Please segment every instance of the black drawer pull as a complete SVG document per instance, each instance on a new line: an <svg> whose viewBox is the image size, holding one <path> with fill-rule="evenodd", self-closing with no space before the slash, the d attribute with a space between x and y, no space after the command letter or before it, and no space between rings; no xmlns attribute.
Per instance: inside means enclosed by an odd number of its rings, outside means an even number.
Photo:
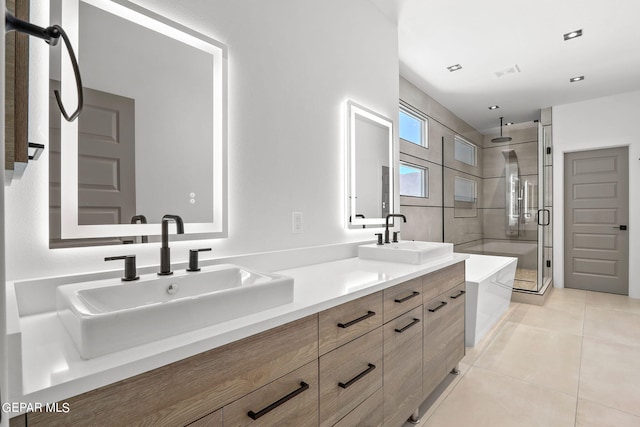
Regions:
<svg viewBox="0 0 640 427"><path fill-rule="evenodd" d="M447 302L442 301L440 305L432 309L427 310L430 312L435 312L447 305Z"/></svg>
<svg viewBox="0 0 640 427"><path fill-rule="evenodd" d="M308 384L304 382L300 382L300 387L294 391L283 397L277 401L257 412L249 411L248 416L254 420L256 420L266 414L288 401L309 388Z"/></svg>
<svg viewBox="0 0 640 427"><path fill-rule="evenodd" d="M464 290L460 290L459 293L453 296L450 296L451 299L456 299L465 294L466 292Z"/></svg>
<svg viewBox="0 0 640 427"><path fill-rule="evenodd" d="M376 313L372 311L368 311L368 313L367 314L363 316L346 323L338 323L337 326L341 328L347 328L362 321L375 315Z"/></svg>
<svg viewBox="0 0 640 427"><path fill-rule="evenodd" d="M395 329L396 332L401 333L420 322L420 319L416 318L414 318L412 322L400 329Z"/></svg>
<svg viewBox="0 0 640 427"><path fill-rule="evenodd" d="M395 302L398 303L402 303L419 295L421 294L415 290L412 294L406 297L399 299L395 299Z"/></svg>
<svg viewBox="0 0 640 427"><path fill-rule="evenodd" d="M355 377L345 383L339 382L338 385L342 388L346 389L347 388L365 376L376 368L376 366L370 363L369 363L367 369L359 374Z"/></svg>

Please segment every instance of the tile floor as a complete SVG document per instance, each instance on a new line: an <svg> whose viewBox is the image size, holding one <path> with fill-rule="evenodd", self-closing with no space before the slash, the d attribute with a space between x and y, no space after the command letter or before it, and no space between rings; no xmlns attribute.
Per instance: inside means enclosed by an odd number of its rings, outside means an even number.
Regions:
<svg viewBox="0 0 640 427"><path fill-rule="evenodd" d="M512 303L510 310L477 347L467 349L467 353L460 365L461 374L456 377L451 375L442 393L421 418L420 427L469 427L532 426L553 427L557 426L606 427L640 426L640 300L616 295L568 289L554 289L544 307Z"/></svg>

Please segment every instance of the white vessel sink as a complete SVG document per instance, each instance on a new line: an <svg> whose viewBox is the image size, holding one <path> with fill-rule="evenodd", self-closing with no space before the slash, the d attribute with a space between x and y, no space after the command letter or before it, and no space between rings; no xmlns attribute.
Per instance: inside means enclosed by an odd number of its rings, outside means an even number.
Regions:
<svg viewBox="0 0 640 427"><path fill-rule="evenodd" d="M71 336L83 359L88 359L199 328L230 320L285 304L293 301L293 278L276 274L256 272L236 265L227 264L205 267L198 273L176 272L171 276L146 275L134 282L123 282L118 279L110 279L59 286L57 290L57 312L59 318Z"/></svg>
<svg viewBox="0 0 640 427"><path fill-rule="evenodd" d="M400 241L402 242L381 245L373 244L362 245L358 247L358 254L359 258L364 259L415 264L421 264L452 255L453 251L453 243L447 243L416 241Z"/></svg>

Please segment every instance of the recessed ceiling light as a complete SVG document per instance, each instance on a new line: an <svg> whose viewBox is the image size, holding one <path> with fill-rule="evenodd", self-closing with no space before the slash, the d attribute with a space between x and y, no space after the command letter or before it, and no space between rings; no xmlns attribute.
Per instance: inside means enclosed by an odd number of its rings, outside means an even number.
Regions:
<svg viewBox="0 0 640 427"><path fill-rule="evenodd" d="M459 64L455 64L446 68L451 72L456 71L461 69L463 67Z"/></svg>
<svg viewBox="0 0 640 427"><path fill-rule="evenodd" d="M576 38L582 36L583 32L582 29L578 29L571 32L567 33L563 35L565 41Z"/></svg>
<svg viewBox="0 0 640 427"><path fill-rule="evenodd" d="M513 122L508 122L504 125L506 126L510 126L514 124Z"/></svg>
<svg viewBox="0 0 640 427"><path fill-rule="evenodd" d="M575 76L577 77L570 78L570 82L576 82L584 80L586 78L583 76Z"/></svg>
<svg viewBox="0 0 640 427"><path fill-rule="evenodd" d="M492 105L494 106L489 106L488 109L493 110L500 108L498 105Z"/></svg>

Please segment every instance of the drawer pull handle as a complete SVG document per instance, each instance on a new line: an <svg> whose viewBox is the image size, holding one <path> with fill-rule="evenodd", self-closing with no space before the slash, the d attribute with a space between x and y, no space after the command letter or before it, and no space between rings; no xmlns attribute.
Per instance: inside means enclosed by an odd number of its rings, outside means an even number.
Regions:
<svg viewBox="0 0 640 427"><path fill-rule="evenodd" d="M456 299L465 294L466 292L464 290L460 290L459 293L453 296L450 296L451 299Z"/></svg>
<svg viewBox="0 0 640 427"><path fill-rule="evenodd" d="M406 297L399 299L395 299L395 302L398 303L402 303L419 295L421 294L415 290L412 294Z"/></svg>
<svg viewBox="0 0 640 427"><path fill-rule="evenodd" d="M366 320L366 319L376 315L376 313L372 311L368 311L368 313L367 314L363 316L353 320L346 323L338 323L337 326L341 328L347 328L362 321Z"/></svg>
<svg viewBox="0 0 640 427"><path fill-rule="evenodd" d="M440 305L432 309L427 310L430 312L435 312L439 310L448 304L446 303L448 302L442 301Z"/></svg>
<svg viewBox="0 0 640 427"><path fill-rule="evenodd" d="M359 374L355 377L345 383L339 382L338 385L342 388L346 389L347 388L365 376L376 368L376 366L370 363L369 363L367 369Z"/></svg>
<svg viewBox="0 0 640 427"><path fill-rule="evenodd" d="M401 333L420 322L420 319L416 318L414 318L412 322L405 326L400 329L395 329L396 332Z"/></svg>
<svg viewBox="0 0 640 427"><path fill-rule="evenodd" d="M283 404L309 388L308 384L304 382L300 382L300 387L294 391L283 397L277 401L257 412L249 411L248 416L254 420L256 420L266 414L275 409L279 406Z"/></svg>

